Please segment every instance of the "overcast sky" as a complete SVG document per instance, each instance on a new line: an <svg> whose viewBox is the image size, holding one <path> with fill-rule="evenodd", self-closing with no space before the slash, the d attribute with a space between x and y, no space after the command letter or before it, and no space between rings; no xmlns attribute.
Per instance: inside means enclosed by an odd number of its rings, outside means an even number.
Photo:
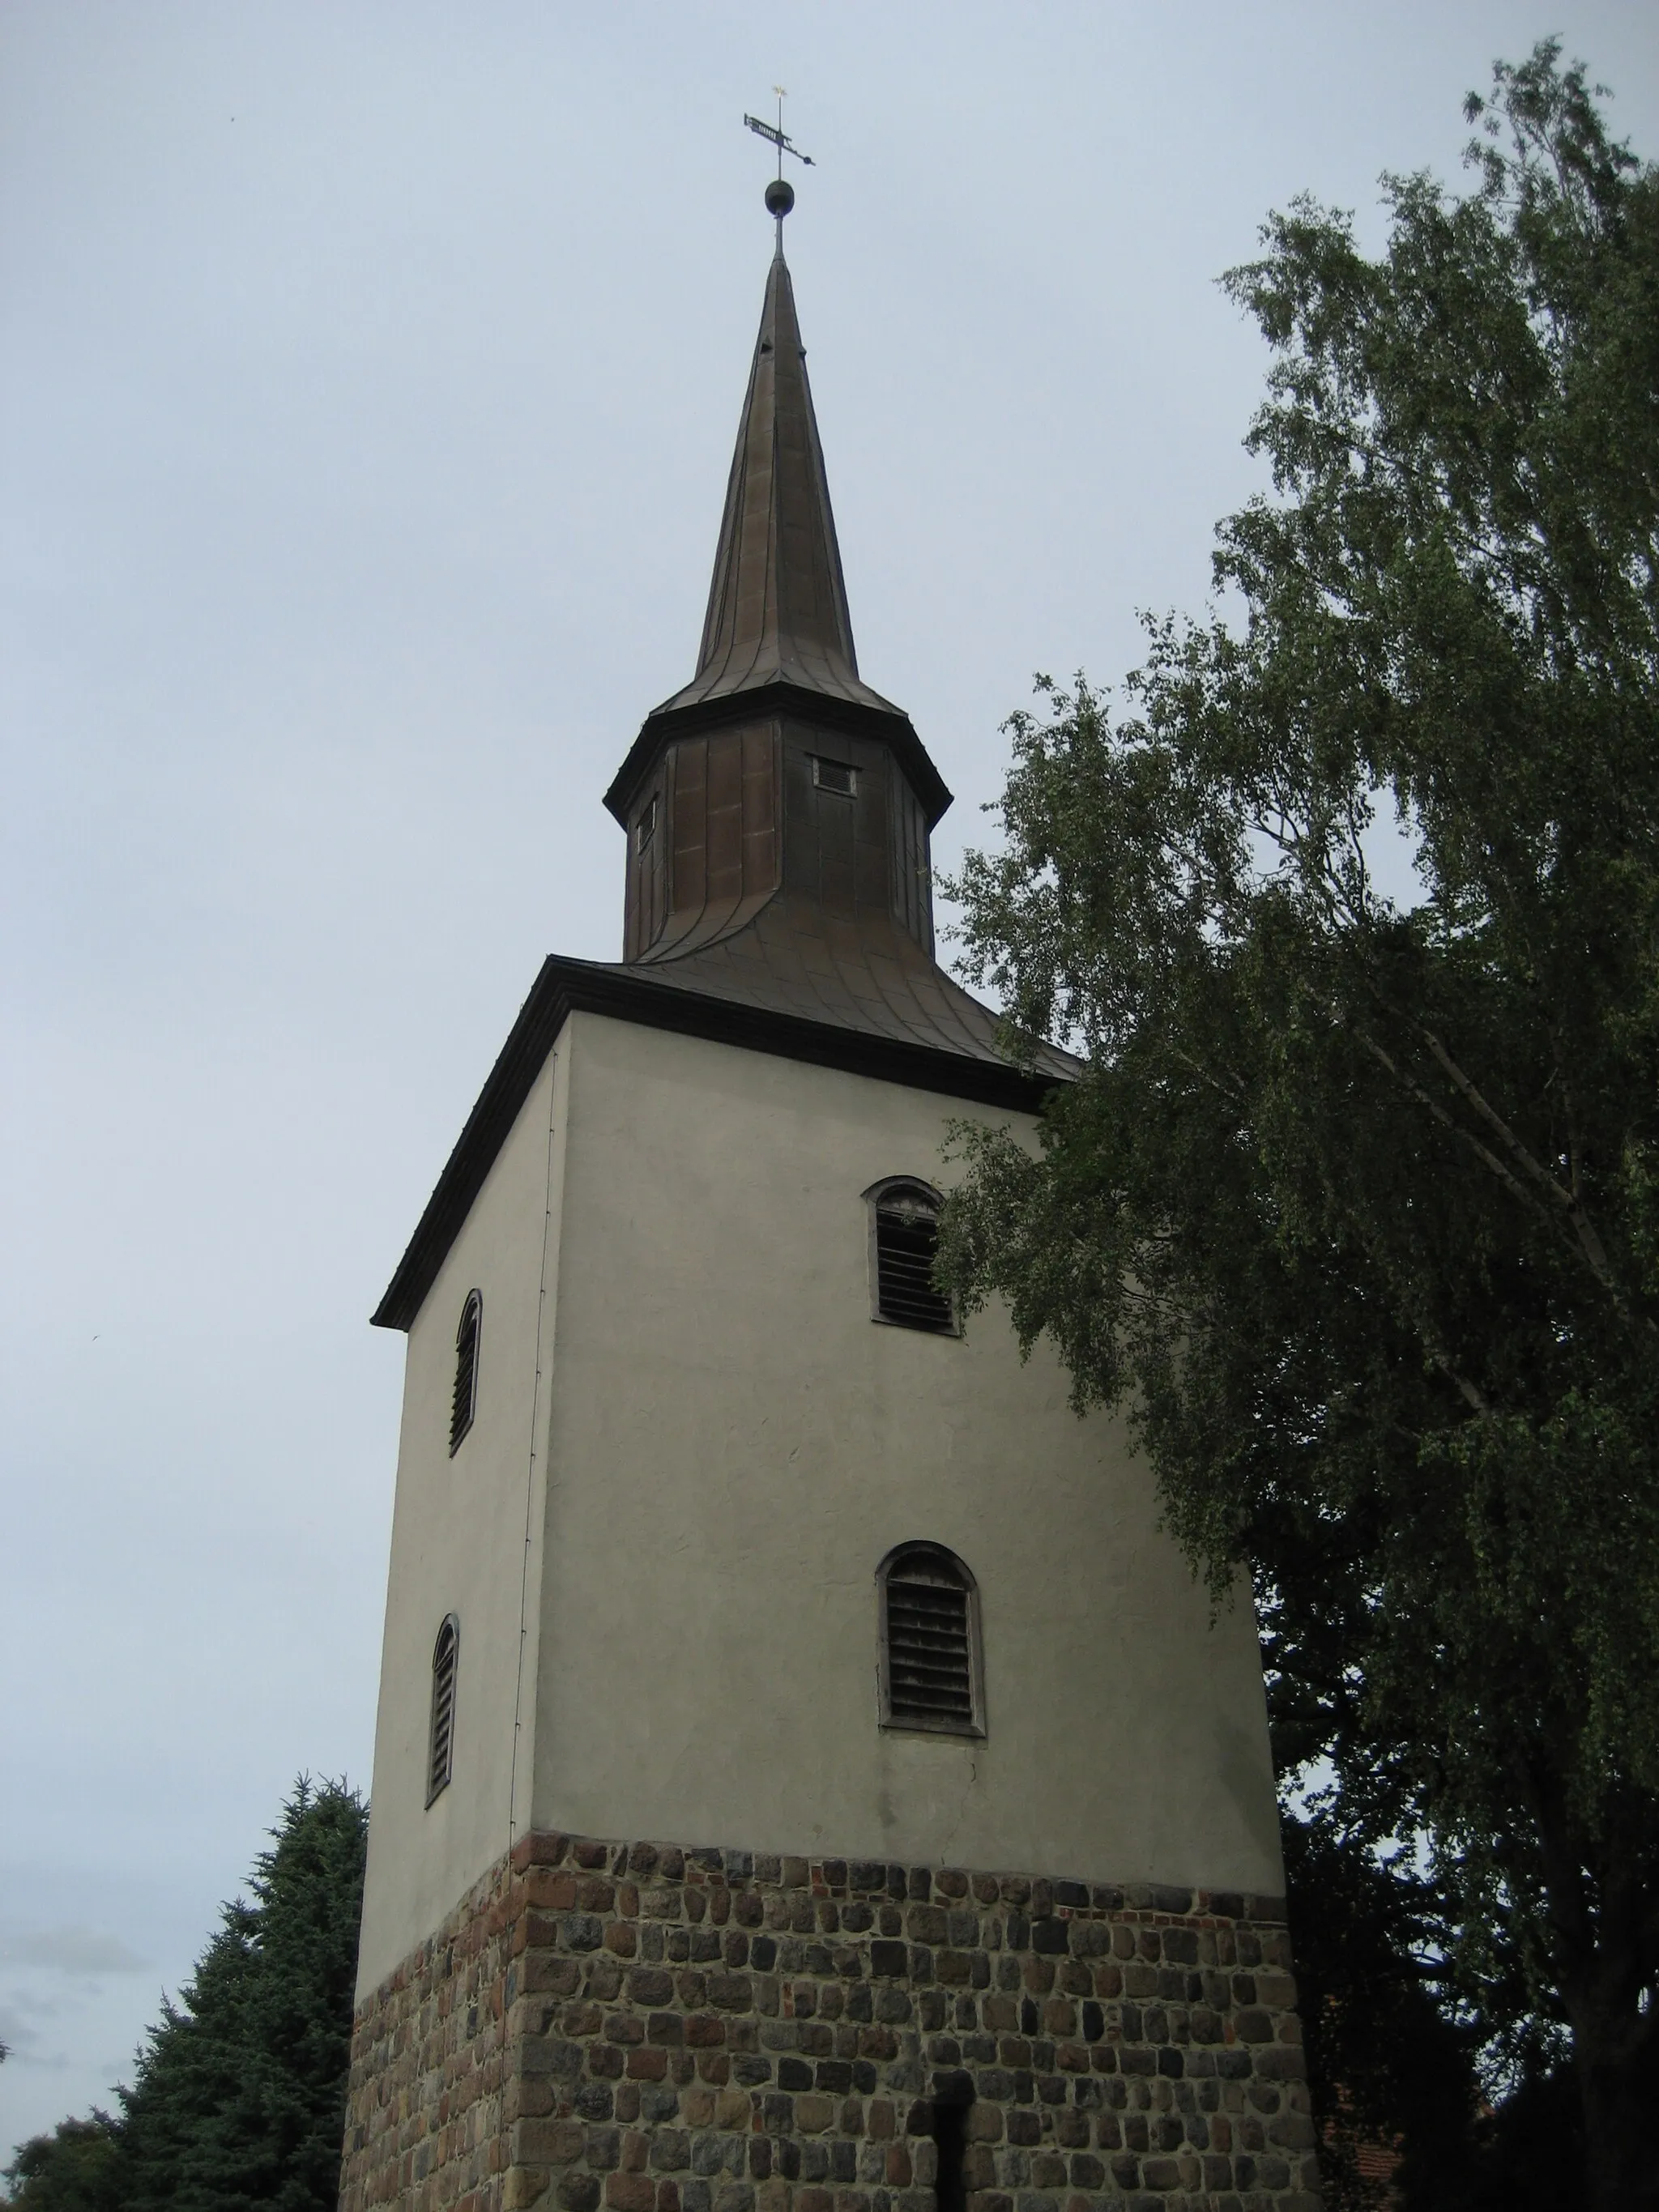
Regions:
<svg viewBox="0 0 1659 2212"><path fill-rule="evenodd" d="M1299 189L1355 209L1373 242L1383 167L1460 172L1462 94L1553 29L1615 90L1615 126L1659 152L1659 14L1648 1L1194 4L419 4L419 0L105 4L5 0L0 7L0 610L5 1113L0 1822L0 2148L109 2093L165 1988L177 1988L301 1769L368 1784L404 1344L366 1322L544 953L619 955L623 845L599 798L648 708L689 678L769 248L765 151L739 122L788 86L787 128L813 155L788 238L865 676L908 708L958 798L938 845L948 865L1001 781L1004 719L1040 669L1112 678L1137 658L1135 609L1202 606L1212 526L1257 483L1240 446L1265 356L1213 281Z"/></svg>

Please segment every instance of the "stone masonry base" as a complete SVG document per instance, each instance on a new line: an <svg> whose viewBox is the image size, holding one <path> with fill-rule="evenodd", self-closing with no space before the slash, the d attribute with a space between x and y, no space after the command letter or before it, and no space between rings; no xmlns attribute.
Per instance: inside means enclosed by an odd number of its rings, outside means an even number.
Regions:
<svg viewBox="0 0 1659 2212"><path fill-rule="evenodd" d="M342 2212L1319 2212L1314 2142L1281 1903L1232 1894L535 1834L524 1839L357 2011L343 2175Z"/></svg>

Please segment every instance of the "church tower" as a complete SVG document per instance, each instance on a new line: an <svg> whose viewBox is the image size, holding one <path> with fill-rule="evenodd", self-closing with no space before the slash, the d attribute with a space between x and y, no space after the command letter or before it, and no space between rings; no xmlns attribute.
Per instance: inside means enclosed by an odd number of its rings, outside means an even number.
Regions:
<svg viewBox="0 0 1659 2212"><path fill-rule="evenodd" d="M1257 1643L1247 1599L1217 1620L1159 1522L1149 1472L1113 1419L1078 1419L1046 1346L1025 1363L997 1310L963 1328L930 1278L947 1126L972 1118L1024 1130L1075 1064L1051 1050L1017 1066L1000 1049L997 1022L934 961L928 840L951 796L908 717L860 677L780 220L692 681L646 718L605 800L626 837L623 961L545 960L374 1318L408 1334L342 2207L426 2212L1087 2212L1113 2205L1316 2206Z"/></svg>

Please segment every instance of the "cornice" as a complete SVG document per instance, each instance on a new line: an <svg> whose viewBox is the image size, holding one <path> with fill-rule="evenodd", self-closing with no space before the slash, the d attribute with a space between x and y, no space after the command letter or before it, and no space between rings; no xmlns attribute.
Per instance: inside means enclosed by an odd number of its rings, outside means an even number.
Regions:
<svg viewBox="0 0 1659 2212"><path fill-rule="evenodd" d="M692 991L617 967L550 956L546 959L431 1194L412 1237L372 1319L374 1326L407 1330L416 1316L561 1031L573 1012L585 1012L884 1080L909 1088L1012 1110L1036 1113L1056 1083L1018 1066L921 1046Z"/></svg>

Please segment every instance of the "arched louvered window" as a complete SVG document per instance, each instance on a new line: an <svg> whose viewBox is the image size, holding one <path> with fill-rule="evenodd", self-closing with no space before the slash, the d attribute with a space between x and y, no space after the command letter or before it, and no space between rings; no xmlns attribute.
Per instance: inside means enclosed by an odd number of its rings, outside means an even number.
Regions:
<svg viewBox="0 0 1659 2212"><path fill-rule="evenodd" d="M938 1252L939 1194L927 1184L913 1178L891 1176L864 1193L870 1209L869 1247L872 1319L887 1323L939 1334L960 1334L953 1302L933 1283L933 1267Z"/></svg>
<svg viewBox="0 0 1659 2212"><path fill-rule="evenodd" d="M884 1726L973 1735L984 1735L982 1679L977 1588L971 1573L956 1555L936 1543L914 1542L899 1546L884 1559L878 1571L879 1599L881 1720Z"/></svg>
<svg viewBox="0 0 1659 2212"><path fill-rule="evenodd" d="M459 1648L459 1624L453 1613L444 1620L434 1646L431 1665L431 1698L428 1784L426 1802L428 1808L450 1781L452 1776Z"/></svg>
<svg viewBox="0 0 1659 2212"><path fill-rule="evenodd" d="M456 1341L456 1364L452 1403L449 1452L453 1456L473 1423L476 1409L481 1324L481 1294L476 1288L468 1293L458 1328Z"/></svg>

